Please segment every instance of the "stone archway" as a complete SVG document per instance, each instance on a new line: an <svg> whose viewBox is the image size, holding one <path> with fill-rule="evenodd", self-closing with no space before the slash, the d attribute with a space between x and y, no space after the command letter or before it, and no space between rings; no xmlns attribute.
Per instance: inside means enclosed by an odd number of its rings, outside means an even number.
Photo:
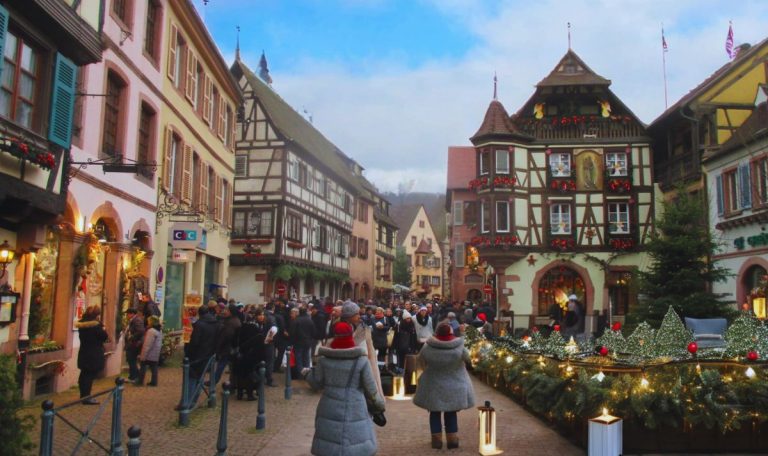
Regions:
<svg viewBox="0 0 768 456"><path fill-rule="evenodd" d="M566 300L568 295L575 293L580 301L584 304L586 315L591 315L594 304L594 285L586 268L570 261L555 260L546 265L537 272L531 284L532 307L531 311L533 315L548 315L548 308L554 300L546 297L564 292ZM560 275L564 281L560 284L557 280ZM553 287L552 278L556 280ZM580 283L576 281L580 278Z"/></svg>
<svg viewBox="0 0 768 456"><path fill-rule="evenodd" d="M98 221L102 220L109 230L116 242L120 242L123 238L122 221L119 214L110 201L106 201L95 210L91 216L90 221L91 226L95 227Z"/></svg>

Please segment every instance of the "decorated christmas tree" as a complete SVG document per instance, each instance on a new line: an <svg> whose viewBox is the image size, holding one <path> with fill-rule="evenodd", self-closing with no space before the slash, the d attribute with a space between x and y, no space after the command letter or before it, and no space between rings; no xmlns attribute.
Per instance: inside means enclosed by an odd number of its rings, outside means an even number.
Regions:
<svg viewBox="0 0 768 456"><path fill-rule="evenodd" d="M626 340L624 347L624 352L636 356L643 358L650 358L655 356L654 349L654 343L655 331L648 323L644 322L637 326L635 330Z"/></svg>
<svg viewBox="0 0 768 456"><path fill-rule="evenodd" d="M566 342L559 331L552 331L548 338L544 339L543 343L541 347L541 352L546 355L555 356L553 357L563 358L566 353L565 348Z"/></svg>
<svg viewBox="0 0 768 456"><path fill-rule="evenodd" d="M743 357L747 356L749 352L758 351L758 345L764 346L765 342L762 341L760 335L764 340L765 330L760 328L764 325L753 315L748 313L742 313L727 329L725 335L726 346L725 357ZM763 357L767 356L764 354L759 354Z"/></svg>
<svg viewBox="0 0 768 456"><path fill-rule="evenodd" d="M665 356L677 358L686 356L688 344L693 341L692 334L685 326L677 313L670 305L659 329L656 333L656 337L654 341L654 351L656 356Z"/></svg>
<svg viewBox="0 0 768 456"><path fill-rule="evenodd" d="M611 352L615 353L618 352L623 352L625 349L626 341L620 329L618 330L606 329L603 335L596 339L595 344L596 348L606 347Z"/></svg>

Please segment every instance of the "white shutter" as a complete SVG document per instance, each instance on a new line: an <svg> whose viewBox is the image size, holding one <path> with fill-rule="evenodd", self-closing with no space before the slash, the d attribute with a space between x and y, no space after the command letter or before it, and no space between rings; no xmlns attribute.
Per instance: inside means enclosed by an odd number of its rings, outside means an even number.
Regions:
<svg viewBox="0 0 768 456"><path fill-rule="evenodd" d="M455 258L454 259L454 264L456 268L465 268L465 244L460 243L455 246L454 253Z"/></svg>
<svg viewBox="0 0 768 456"><path fill-rule="evenodd" d="M458 226L463 225L463 201L453 201L453 225Z"/></svg>
<svg viewBox="0 0 768 456"><path fill-rule="evenodd" d="M716 179L716 194L717 212L721 217L724 213L724 200L723 183L723 179L722 175L717 175L715 181Z"/></svg>

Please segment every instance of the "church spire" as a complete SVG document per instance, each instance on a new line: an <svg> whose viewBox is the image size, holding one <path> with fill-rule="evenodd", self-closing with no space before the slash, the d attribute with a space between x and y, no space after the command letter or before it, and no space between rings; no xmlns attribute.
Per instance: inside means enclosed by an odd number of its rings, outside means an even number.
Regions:
<svg viewBox="0 0 768 456"><path fill-rule="evenodd" d="M236 61L240 61L240 43L239 39L240 31L240 27L238 24L236 27L237 36L236 41L236 56L235 54Z"/></svg>
<svg viewBox="0 0 768 456"><path fill-rule="evenodd" d="M493 90L493 100L497 100L497 77L496 72L494 72L494 76L493 83L494 81Z"/></svg>

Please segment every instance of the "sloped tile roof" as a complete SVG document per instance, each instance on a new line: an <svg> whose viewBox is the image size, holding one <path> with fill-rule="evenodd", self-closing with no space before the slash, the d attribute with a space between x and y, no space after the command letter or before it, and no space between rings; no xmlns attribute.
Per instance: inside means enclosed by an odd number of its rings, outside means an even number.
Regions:
<svg viewBox="0 0 768 456"><path fill-rule="evenodd" d="M465 146L453 146L448 149L447 186L448 190L454 189L467 188L469 181L476 177L476 152L473 147Z"/></svg>
<svg viewBox="0 0 768 456"><path fill-rule="evenodd" d="M415 252L417 254L430 254L434 252L426 240L422 238Z"/></svg>
<svg viewBox="0 0 768 456"><path fill-rule="evenodd" d="M512 135L520 137L527 137L523 133L519 132L513 123L511 122L510 117L503 105L497 100L493 100L489 105L482 123L479 129L469 140L475 141L480 138L488 136L508 136Z"/></svg>
<svg viewBox="0 0 768 456"><path fill-rule="evenodd" d="M398 232L397 241L398 246L402 245L415 218L419 210L423 206L420 204L413 204L411 205L392 206L390 209L390 215L399 228Z"/></svg>
<svg viewBox="0 0 768 456"><path fill-rule="evenodd" d="M569 49L548 76L547 76L538 83L536 87L555 86L588 85L610 85L611 81L595 73L573 50Z"/></svg>

